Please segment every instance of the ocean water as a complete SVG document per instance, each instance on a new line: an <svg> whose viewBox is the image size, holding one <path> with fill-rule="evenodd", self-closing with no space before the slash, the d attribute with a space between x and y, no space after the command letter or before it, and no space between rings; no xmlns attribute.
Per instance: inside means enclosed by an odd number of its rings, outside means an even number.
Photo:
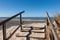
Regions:
<svg viewBox="0 0 60 40"><path fill-rule="evenodd" d="M22 17L23 20L46 20L48 18L46 17ZM0 17L0 21L2 19L6 19L10 17ZM19 19L19 17L15 17L17 18L13 18L15 19ZM55 17L50 17L52 19Z"/></svg>

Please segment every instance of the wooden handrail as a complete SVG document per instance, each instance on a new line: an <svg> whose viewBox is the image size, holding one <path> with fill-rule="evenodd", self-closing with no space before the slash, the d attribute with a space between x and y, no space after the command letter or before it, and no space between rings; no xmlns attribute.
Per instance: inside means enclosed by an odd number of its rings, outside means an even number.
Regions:
<svg viewBox="0 0 60 40"><path fill-rule="evenodd" d="M1 22L0 23L1 26L3 24L16 17L19 15L20 15L26 11L21 11L23 12L20 12L17 14Z"/></svg>
<svg viewBox="0 0 60 40"><path fill-rule="evenodd" d="M3 40L9 40L12 36L17 30L17 28L18 30L20 26L22 31L22 18L21 14L25 12L26 11L21 11L23 12L20 12L17 14L1 22L0 23L0 27L2 24L3 28L2 26L3 30ZM20 24L19 25L12 33L7 39L6 37L6 22L7 22L14 18L18 16L19 14L20 16Z"/></svg>
<svg viewBox="0 0 60 40"><path fill-rule="evenodd" d="M46 12L46 13L48 20L48 21L50 25L50 29L51 29L54 36L54 38L55 40L59 40L59 38L56 32L52 23L48 14L48 12Z"/></svg>

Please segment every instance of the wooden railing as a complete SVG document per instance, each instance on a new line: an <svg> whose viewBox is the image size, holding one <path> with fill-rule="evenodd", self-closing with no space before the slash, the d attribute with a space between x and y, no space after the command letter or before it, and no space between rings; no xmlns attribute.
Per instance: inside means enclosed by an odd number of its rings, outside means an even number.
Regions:
<svg viewBox="0 0 60 40"><path fill-rule="evenodd" d="M54 35L52 35L54 38L54 40L59 40L59 38L55 29L54 28L52 21L51 21L49 16L48 13L49 12L46 12L47 16L47 26L48 24L50 28L52 32L50 32Z"/></svg>
<svg viewBox="0 0 60 40"><path fill-rule="evenodd" d="M22 13L26 12L25 11L21 11L23 12L20 12L17 14L1 22L0 23L0 27L2 24L3 32L3 40L9 40L12 36L17 30L17 28L18 30L20 26L22 31ZM6 37L6 23L12 19L18 16L20 15L20 24L19 25L12 33L7 39Z"/></svg>

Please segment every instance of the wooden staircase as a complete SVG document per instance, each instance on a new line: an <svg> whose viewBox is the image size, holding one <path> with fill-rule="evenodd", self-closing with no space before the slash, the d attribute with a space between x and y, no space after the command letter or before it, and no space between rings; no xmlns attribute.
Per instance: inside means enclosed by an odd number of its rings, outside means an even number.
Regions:
<svg viewBox="0 0 60 40"><path fill-rule="evenodd" d="M32 26L28 26L30 27L24 26L23 25L23 30L16 34L17 39L18 38L20 38L24 37L25 39L23 40L45 40L46 38L46 26L44 24L44 27L42 27L34 26L36 27Z"/></svg>
<svg viewBox="0 0 60 40"><path fill-rule="evenodd" d="M20 12L17 14L1 22L0 21L0 26L2 26L2 31L3 29L2 33L2 37L3 35L2 40L60 40L60 23L59 26L57 22L56 21L55 26L50 19L49 14L48 16L48 12L46 12L47 16L47 23L44 23L47 25L43 25L45 24L39 22L38 24L36 23L32 25L28 25L28 24L24 26L22 26L22 13L26 12L25 11L21 11L23 12ZM9 32L11 32L12 30L8 32L9 33L8 37L7 36L6 23L14 18L18 17L16 16L20 16L20 19L19 26L14 27L15 30L12 31L14 32L10 33ZM12 26L12 28L13 28L13 27ZM1 37L0 39L1 40Z"/></svg>

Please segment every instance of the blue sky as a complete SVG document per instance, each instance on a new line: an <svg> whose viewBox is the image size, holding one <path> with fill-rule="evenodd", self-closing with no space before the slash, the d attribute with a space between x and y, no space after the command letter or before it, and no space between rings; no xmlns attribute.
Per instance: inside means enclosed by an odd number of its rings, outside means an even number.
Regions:
<svg viewBox="0 0 60 40"><path fill-rule="evenodd" d="M20 12L21 11L25 10L25 14L24 12L23 17L46 17L46 11L48 11L49 15L52 17L58 13L60 13L60 0L0 0L0 17L9 17L14 15Z"/></svg>

